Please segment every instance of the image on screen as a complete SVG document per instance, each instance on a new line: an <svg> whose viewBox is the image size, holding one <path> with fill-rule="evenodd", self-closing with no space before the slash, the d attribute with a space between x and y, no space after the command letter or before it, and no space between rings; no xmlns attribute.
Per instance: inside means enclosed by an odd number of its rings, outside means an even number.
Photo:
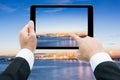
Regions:
<svg viewBox="0 0 120 80"><path fill-rule="evenodd" d="M88 35L88 8L36 8L36 32L38 40L37 45L39 47L78 47L78 46L75 40L69 36L69 33L74 33L81 37L84 37Z"/></svg>

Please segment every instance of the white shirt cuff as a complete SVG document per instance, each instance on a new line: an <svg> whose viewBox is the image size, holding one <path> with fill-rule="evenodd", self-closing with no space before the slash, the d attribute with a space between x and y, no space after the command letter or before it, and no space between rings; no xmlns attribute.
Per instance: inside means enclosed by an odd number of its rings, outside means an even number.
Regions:
<svg viewBox="0 0 120 80"><path fill-rule="evenodd" d="M23 49L21 50L20 50L18 54L17 53L16 57L21 57L25 59L28 63L30 67L30 71L32 69L34 62L34 56L32 52L28 49Z"/></svg>
<svg viewBox="0 0 120 80"><path fill-rule="evenodd" d="M97 66L98 65L103 62L108 61L112 61L112 60L109 54L108 54L104 52L99 52L101 53L98 53L92 56L90 60L90 64L93 71L94 71Z"/></svg>

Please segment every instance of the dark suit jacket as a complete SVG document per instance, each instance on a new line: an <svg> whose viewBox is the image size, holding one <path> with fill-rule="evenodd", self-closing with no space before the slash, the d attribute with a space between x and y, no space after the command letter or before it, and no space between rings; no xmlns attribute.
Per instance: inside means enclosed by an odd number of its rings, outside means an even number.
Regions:
<svg viewBox="0 0 120 80"><path fill-rule="evenodd" d="M25 59L18 57L16 58L15 59L6 69L0 76L0 80L27 80L28 77L30 73L30 69L29 65Z"/></svg>
<svg viewBox="0 0 120 80"><path fill-rule="evenodd" d="M108 62L104 62L98 65L95 70L94 73L97 80L120 80L120 69L117 64L113 62L107 61Z"/></svg>

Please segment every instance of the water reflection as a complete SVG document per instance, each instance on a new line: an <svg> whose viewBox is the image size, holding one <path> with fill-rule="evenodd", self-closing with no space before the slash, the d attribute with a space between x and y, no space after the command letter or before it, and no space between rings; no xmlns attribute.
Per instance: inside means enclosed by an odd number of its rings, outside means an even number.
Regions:
<svg viewBox="0 0 120 80"><path fill-rule="evenodd" d="M95 78L91 69L90 64L85 62L79 61L79 65L80 64L78 68L79 72L78 72L80 76L79 75L79 80L95 80Z"/></svg>
<svg viewBox="0 0 120 80"><path fill-rule="evenodd" d="M73 38L69 37L60 38L56 37L58 38L54 37L52 38L48 37L42 37L38 38L37 46L42 46L42 47L46 46L45 47L53 46L56 47L54 46L64 47L62 46L67 47L74 47L78 46L76 42Z"/></svg>
<svg viewBox="0 0 120 80"><path fill-rule="evenodd" d="M71 60L36 60L34 64L34 66L32 70L28 80L95 80L93 73L91 70L90 65L87 63L81 61ZM1 62L1 65L0 72L5 70L5 69L9 64L10 63Z"/></svg>
<svg viewBox="0 0 120 80"><path fill-rule="evenodd" d="M35 61L35 65L34 66L31 74L29 78L29 80L95 80L93 73L91 70L90 65L87 63L81 61L71 60L58 60L50 61L44 60L46 61ZM45 66L43 67L41 69L41 66ZM38 66L37 67L37 68L34 67ZM34 77L38 76L37 77L37 78ZM53 67L54 66L56 67Z"/></svg>
<svg viewBox="0 0 120 80"><path fill-rule="evenodd" d="M78 76L80 80L83 80L83 76L84 78L83 74L80 74L84 72L83 71L82 62L80 60L79 63L80 64L78 68L79 73L78 71L79 76Z"/></svg>

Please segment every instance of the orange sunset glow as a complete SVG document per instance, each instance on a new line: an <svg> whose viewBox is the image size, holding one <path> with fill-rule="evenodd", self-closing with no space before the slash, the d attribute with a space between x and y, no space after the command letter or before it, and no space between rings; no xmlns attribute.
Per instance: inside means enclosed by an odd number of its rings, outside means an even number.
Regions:
<svg viewBox="0 0 120 80"><path fill-rule="evenodd" d="M111 50L107 52L109 53L111 57L120 56L120 50Z"/></svg>
<svg viewBox="0 0 120 80"><path fill-rule="evenodd" d="M35 59L38 60L55 60L53 59L62 60L77 60L77 55L76 54L77 50L67 50L69 51L65 50L45 50L47 51L43 50L39 50L37 51L36 51L34 55L35 55ZM110 53L110 57L111 56L113 60L120 58L120 50L108 50L110 51L106 51L109 55ZM14 52L10 51L12 52L8 51L6 52L0 52L0 56L15 56L18 52L19 51Z"/></svg>

